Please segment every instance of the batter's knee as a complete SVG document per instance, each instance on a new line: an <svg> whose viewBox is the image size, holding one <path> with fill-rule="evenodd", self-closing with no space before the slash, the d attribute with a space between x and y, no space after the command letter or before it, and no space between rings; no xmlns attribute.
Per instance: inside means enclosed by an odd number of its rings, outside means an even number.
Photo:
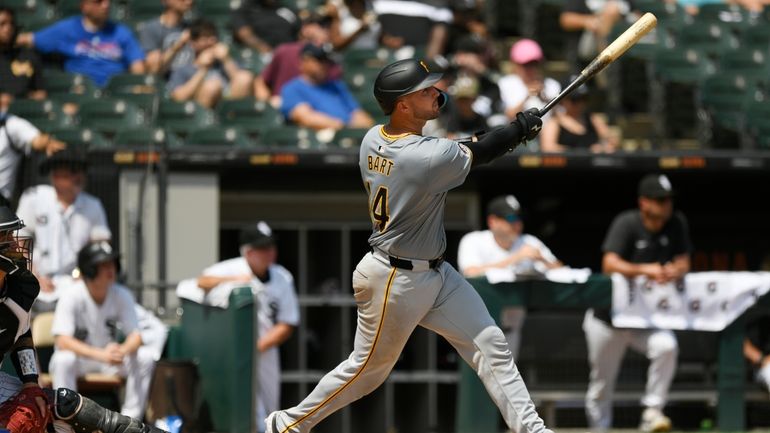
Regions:
<svg viewBox="0 0 770 433"><path fill-rule="evenodd" d="M474 340L475 343L479 350L483 352L490 350L499 351L507 349L507 341L503 332L498 326L488 326L479 333Z"/></svg>

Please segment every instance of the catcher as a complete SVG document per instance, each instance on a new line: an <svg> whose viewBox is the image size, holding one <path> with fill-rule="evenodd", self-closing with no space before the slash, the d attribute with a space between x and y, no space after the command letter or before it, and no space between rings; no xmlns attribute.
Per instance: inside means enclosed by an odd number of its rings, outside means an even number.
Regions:
<svg viewBox="0 0 770 433"><path fill-rule="evenodd" d="M30 326L30 309L39 292L38 281L31 272L31 238L18 236L18 231L25 226L11 209L6 199L0 197L0 359L8 354L14 365L18 378L0 371L0 428L8 429L13 433L44 433L51 422L58 432L68 432L89 433L97 431L104 433L163 433L163 431L121 414L106 409L70 389L42 390L38 384L38 361L32 338Z"/></svg>

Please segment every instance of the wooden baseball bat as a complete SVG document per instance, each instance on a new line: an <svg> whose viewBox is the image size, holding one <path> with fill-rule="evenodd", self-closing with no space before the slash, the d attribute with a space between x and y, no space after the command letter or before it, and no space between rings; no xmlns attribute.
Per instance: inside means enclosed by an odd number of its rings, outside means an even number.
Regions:
<svg viewBox="0 0 770 433"><path fill-rule="evenodd" d="M641 17L624 32L619 36L608 46L580 72L579 76L543 107L538 113L541 117L557 104L562 99L572 91L603 70L610 64L616 60L645 35L657 26L657 18L653 14L648 12Z"/></svg>

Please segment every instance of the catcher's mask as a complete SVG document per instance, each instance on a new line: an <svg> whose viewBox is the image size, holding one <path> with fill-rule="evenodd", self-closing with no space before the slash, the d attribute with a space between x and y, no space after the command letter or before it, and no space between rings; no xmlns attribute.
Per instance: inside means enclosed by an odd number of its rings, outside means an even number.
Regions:
<svg viewBox="0 0 770 433"><path fill-rule="evenodd" d="M0 255L1 255L13 261L15 265L25 269L31 269L32 265L32 238L29 236L20 236L18 231L25 226L21 219L10 209L6 200L0 199Z"/></svg>

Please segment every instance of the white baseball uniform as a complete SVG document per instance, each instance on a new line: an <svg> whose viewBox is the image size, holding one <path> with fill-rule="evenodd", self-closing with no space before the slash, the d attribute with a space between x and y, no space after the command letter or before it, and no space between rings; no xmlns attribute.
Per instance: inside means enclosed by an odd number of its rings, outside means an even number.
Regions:
<svg viewBox="0 0 770 433"><path fill-rule="evenodd" d="M506 109L511 109L522 105L523 110L534 108L540 109L549 101L558 95L561 90L561 84L552 78L545 78L543 81L543 88L539 95L531 95L526 85L519 75L512 74L502 77L498 82L498 86L500 90L500 96ZM549 111L542 119L544 123L550 118L551 114Z"/></svg>
<svg viewBox="0 0 770 433"><path fill-rule="evenodd" d="M285 268L277 264L269 266L269 279L265 282L256 277L252 278L251 284L259 303L259 334L263 335L280 322L293 326L298 326L300 319L300 311L293 278L290 272ZM280 366L280 351L278 347L273 347L259 355L259 388L256 401L257 429L260 433L265 431L264 418L270 413L278 409L280 404L281 371ZM221 277L251 274L252 272L245 258L237 257L213 265L203 271L203 275Z"/></svg>
<svg viewBox="0 0 770 433"><path fill-rule="evenodd" d="M526 245L530 246L538 250L545 261L549 263L557 262L558 260L546 245L535 236L528 234L523 234L514 241L509 249L505 249L498 244L490 230L470 232L462 237L458 250L458 266L463 274L469 267L480 266L500 262L508 258ZM513 356L517 357L520 344L522 324L526 316L526 308L522 306L510 306L502 309L500 321ZM537 269L536 262L530 259L525 259L510 267L512 272L517 275L531 275L535 273L542 273L542 269Z"/></svg>
<svg viewBox="0 0 770 433"><path fill-rule="evenodd" d="M363 182L369 194L369 208L374 230L368 241L373 251L364 256L353 273L352 284L358 309L358 319L353 351L348 358L324 376L312 392L297 406L271 414L268 418L276 433L306 433L330 414L371 392L386 380L414 328L419 325L444 336L478 374L511 429L517 432L538 433L548 431L535 409L500 328L495 325L478 293L453 267L442 259L446 246L446 237L443 222L446 196L448 191L462 184L471 169L472 155L467 147L452 140L408 134L388 135L381 124L368 131L361 144L359 166Z"/></svg>
<svg viewBox="0 0 770 433"><path fill-rule="evenodd" d="M67 296L63 296L57 304L51 331L55 335L65 335L74 337L93 347L103 347L112 342L116 342L135 331L139 331L134 300L128 288L116 283L111 286L104 302L100 305L94 301L82 280L65 289ZM99 372L107 374L116 374L126 377L125 395L121 413L136 418L141 418L144 411L155 361L153 347L141 346L137 352L124 358L123 364L118 366L111 365L92 359L77 356L74 352L56 349L51 359L49 369L52 376L54 389L62 387L77 390L77 377L90 372Z"/></svg>
<svg viewBox="0 0 770 433"><path fill-rule="evenodd" d="M102 236L111 236L104 208L99 199L85 192L80 193L73 204L65 209L58 200L55 190L51 185L39 185L29 188L22 194L16 214L26 225L21 234L34 236L33 261L34 270L37 275L51 277L70 275L76 267L78 251L92 239L92 235L98 232ZM47 304L42 310L51 309L59 297L59 285L56 284L54 293L40 291L35 309L41 311L40 306Z"/></svg>
<svg viewBox="0 0 770 433"><path fill-rule="evenodd" d="M17 116L10 115L0 115L0 119L5 116L5 124L0 130L0 194L6 198L10 199L14 191L19 163L23 157L31 152L31 142L41 133L36 127L26 120Z"/></svg>

